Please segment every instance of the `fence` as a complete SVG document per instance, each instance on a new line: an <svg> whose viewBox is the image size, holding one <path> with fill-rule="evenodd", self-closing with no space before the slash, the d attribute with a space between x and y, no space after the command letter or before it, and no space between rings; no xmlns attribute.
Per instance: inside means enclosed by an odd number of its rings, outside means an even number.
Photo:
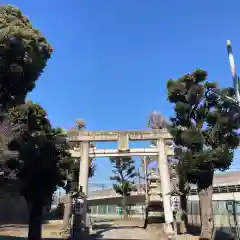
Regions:
<svg viewBox="0 0 240 240"><path fill-rule="evenodd" d="M214 216L214 223L216 227L224 227L235 224L239 224L240 226L240 201L230 200L214 200L216 201L212 201L213 212ZM188 215L189 223L196 225L200 225L201 224L200 220L199 201L188 201Z"/></svg>
<svg viewBox="0 0 240 240"><path fill-rule="evenodd" d="M116 216L121 216L123 213L123 209L116 205L96 205L94 206L90 206L92 216L93 215L104 215L109 216L107 215ZM130 217L131 216L137 216L141 217L144 213L144 205L140 205L141 204L137 205L131 206L128 207Z"/></svg>
<svg viewBox="0 0 240 240"><path fill-rule="evenodd" d="M240 239L240 201L232 200L216 200L212 202L212 203L214 219L214 226L216 230L220 230L220 232L229 234L235 237L235 239ZM199 226L201 225L200 216L199 205L199 201L188 201L188 221L190 225Z"/></svg>
<svg viewBox="0 0 240 240"><path fill-rule="evenodd" d="M212 202L214 217L214 223L216 227L221 228L240 226L240 201L230 200L216 200ZM96 205L94 206L90 206L91 211L92 215L109 215L115 216L123 214L121 209L119 212L119 207L116 205ZM199 201L195 201L191 200L192 201L188 201L188 219L190 224L195 225L201 225L200 218ZM129 207L130 215L138 217L143 217L145 210L145 206L142 204L138 204Z"/></svg>

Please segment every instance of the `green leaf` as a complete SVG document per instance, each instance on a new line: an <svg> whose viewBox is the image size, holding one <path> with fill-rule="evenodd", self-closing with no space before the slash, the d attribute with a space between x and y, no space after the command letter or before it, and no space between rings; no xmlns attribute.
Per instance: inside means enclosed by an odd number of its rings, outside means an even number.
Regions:
<svg viewBox="0 0 240 240"><path fill-rule="evenodd" d="M181 154L178 157L179 160L176 168L181 176L185 177L189 182L196 183L201 179L201 172L205 171L224 170L228 169L232 163L234 151L238 146L239 142L239 135L237 131L240 125L240 117L239 108L231 102L226 100L225 96L234 97L234 92L232 88L221 89L217 88L217 84L212 82L207 81L207 73L203 70L198 69L191 74L187 74L176 80L169 80L167 83L169 101L174 104L175 114L171 118L172 123L169 130L173 137L175 144L178 149L182 148Z"/></svg>
<svg viewBox="0 0 240 240"><path fill-rule="evenodd" d="M28 18L25 17L20 10L9 5L4 6L0 6L0 44L1 48L0 55L1 59L0 70L1 73L0 78L0 110L4 111L15 104L24 103L27 93L33 90L35 84L43 70L53 50L51 46L38 30L34 28Z"/></svg>
<svg viewBox="0 0 240 240"><path fill-rule="evenodd" d="M15 168L18 173L18 178L21 184L21 192L29 203L38 198L43 200L52 194L59 184L61 187L63 181L67 176L66 171L70 169L72 162L71 156L69 152L69 144L65 141L59 141L59 136L63 132L59 129L53 129L45 111L39 104L35 104L31 102L27 102L26 104L15 107L8 111L8 116L13 125L22 124L27 124L27 129L21 132L17 139L15 137L9 144L9 149L19 152L18 162L9 162L10 167Z"/></svg>
<svg viewBox="0 0 240 240"><path fill-rule="evenodd" d="M110 158L110 161L113 167L113 171L114 176L110 177L110 180L114 181L113 187L116 192L117 193L123 196L130 196L131 192L135 190L134 181L133 179L137 176L137 172L135 171L135 167L133 159L130 157L121 157L117 156L119 157L114 157Z"/></svg>

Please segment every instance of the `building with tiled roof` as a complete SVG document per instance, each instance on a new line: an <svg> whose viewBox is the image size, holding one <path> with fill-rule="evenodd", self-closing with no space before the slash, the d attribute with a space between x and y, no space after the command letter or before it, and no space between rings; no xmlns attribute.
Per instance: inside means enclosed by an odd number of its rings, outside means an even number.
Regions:
<svg viewBox="0 0 240 240"><path fill-rule="evenodd" d="M224 226L228 224L228 214L227 205L232 204L234 211L240 225L240 171L233 171L231 172L221 173L215 174L213 182L213 198L212 196L213 204L214 220L216 226ZM88 199L88 204L90 207L92 216L111 217L122 217L118 214L119 212L119 207L121 204L121 196L115 193L114 189L106 189L102 190L97 190L89 192ZM131 197L128 197L127 202L131 207L133 213L132 217L144 218L145 200L145 194L141 185L137 190L137 191L132 193ZM189 222L193 224L200 224L199 201L197 193L197 187L192 184L190 193L188 196L188 214Z"/></svg>
<svg viewBox="0 0 240 240"><path fill-rule="evenodd" d="M230 171L232 172L218 173L214 175L213 185L214 189L214 193L219 193L236 192L240 192L240 171ZM89 192L88 197L88 199L90 202L94 200L100 199L104 199L115 198L120 197L120 195L116 194L114 190L115 189L110 188L109 189L97 190ZM132 193L132 196L144 196L144 192L141 186L137 186L137 191ZM197 190L197 186L192 184L191 189L191 195L195 195Z"/></svg>

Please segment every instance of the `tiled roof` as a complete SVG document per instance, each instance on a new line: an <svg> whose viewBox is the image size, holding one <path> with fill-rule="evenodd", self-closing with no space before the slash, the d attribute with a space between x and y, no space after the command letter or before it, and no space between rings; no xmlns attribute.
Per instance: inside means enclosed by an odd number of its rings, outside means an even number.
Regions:
<svg viewBox="0 0 240 240"><path fill-rule="evenodd" d="M107 189L99 190L97 190L89 192L88 195L89 198L98 198L96 197L102 198L108 196L118 196L120 195L116 194L115 190L111 188ZM142 186L143 188L144 186L144 184L141 184L141 189L140 191L139 186L135 186L137 190L137 191L132 193L132 195L135 195L141 191L142 191L143 194Z"/></svg>
<svg viewBox="0 0 240 240"><path fill-rule="evenodd" d="M116 195L115 191L113 190L115 189L106 189L102 190L97 190L90 192L89 192L88 196L91 197L99 197L112 195Z"/></svg>
<svg viewBox="0 0 240 240"><path fill-rule="evenodd" d="M215 174L214 179L214 185L229 185L240 184L240 171L230 171L232 172L227 172L223 173Z"/></svg>

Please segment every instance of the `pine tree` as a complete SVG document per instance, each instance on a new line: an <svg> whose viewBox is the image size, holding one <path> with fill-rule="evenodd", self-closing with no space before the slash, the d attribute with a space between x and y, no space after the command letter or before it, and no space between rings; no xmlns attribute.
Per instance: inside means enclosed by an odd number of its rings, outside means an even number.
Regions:
<svg viewBox="0 0 240 240"><path fill-rule="evenodd" d="M213 187L213 177L215 169L223 171L228 169L232 163L234 154L234 150L238 147L239 141L239 135L237 131L240 121L239 107L228 101L224 96L234 97L234 90L230 88L226 89L221 89L217 88L217 84L212 82L207 82L207 73L202 70L198 69L191 74L187 74L177 80L170 79L167 83L168 95L169 101L174 104L175 110L175 116L171 118L172 124L169 129L174 139L175 144L182 150L179 159L181 166L182 175L187 177L185 179L191 183L197 184L200 203L200 212L202 225L201 230L201 239L211 239L213 227L212 197Z"/></svg>
<svg viewBox="0 0 240 240"><path fill-rule="evenodd" d="M122 206L124 213L124 218L128 217L127 199L128 195L129 197L133 191L136 191L134 179L137 175L135 168L134 160L130 157L121 157L117 156L119 157L114 157L110 158L110 160L114 168L112 172L113 172L114 176L110 177L110 179L116 182L113 186L114 190L119 194L122 196Z"/></svg>

